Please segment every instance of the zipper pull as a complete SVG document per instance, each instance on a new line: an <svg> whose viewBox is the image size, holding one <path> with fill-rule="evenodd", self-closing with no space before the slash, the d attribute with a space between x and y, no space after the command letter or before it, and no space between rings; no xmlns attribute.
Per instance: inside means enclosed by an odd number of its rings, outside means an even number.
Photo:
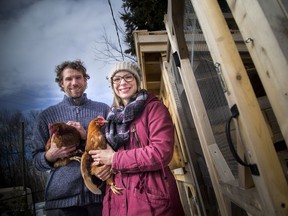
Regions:
<svg viewBox="0 0 288 216"><path fill-rule="evenodd" d="M79 106L76 106L76 121L79 121Z"/></svg>

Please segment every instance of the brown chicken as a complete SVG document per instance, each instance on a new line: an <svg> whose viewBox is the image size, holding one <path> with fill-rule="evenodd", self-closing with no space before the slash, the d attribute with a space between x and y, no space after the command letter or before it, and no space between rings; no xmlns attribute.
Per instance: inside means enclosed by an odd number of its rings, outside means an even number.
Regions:
<svg viewBox="0 0 288 216"><path fill-rule="evenodd" d="M94 163L92 157L87 153L91 150L107 149L107 143L104 135L101 130L101 127L105 124L106 120L103 117L99 116L95 118L89 123L85 151L82 156L81 161L81 172L86 186L92 193L96 194L100 194L102 193L100 189L101 185L99 186L95 185L92 180L92 175L96 176L97 178L97 170L98 168L104 165L92 166L91 167L91 163ZM106 180L106 184L110 186L112 191L116 194L120 194L120 192L121 188L116 187L113 181L113 176L110 177L110 178Z"/></svg>
<svg viewBox="0 0 288 216"><path fill-rule="evenodd" d="M60 148L64 146L66 147L72 145L79 145L81 140L81 136L79 131L74 127L66 124L67 123L61 122L56 122L58 123L49 124L48 127L50 135L55 134L54 138L54 142L55 142L57 147ZM64 158L60 159L60 158L55 161L53 165L54 167L58 167L67 165L71 160L75 160L79 162L81 161L81 152L80 152L76 150L74 154L69 157ZM46 151L50 149L51 145L51 137L50 137L46 144L45 149Z"/></svg>

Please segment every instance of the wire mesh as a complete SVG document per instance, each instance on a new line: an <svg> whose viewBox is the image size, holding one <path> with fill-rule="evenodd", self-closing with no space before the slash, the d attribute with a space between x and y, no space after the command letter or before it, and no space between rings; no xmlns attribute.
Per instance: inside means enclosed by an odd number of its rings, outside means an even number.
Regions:
<svg viewBox="0 0 288 216"><path fill-rule="evenodd" d="M185 0L184 25L184 30L186 42L194 75L201 95L216 142L223 156L235 177L237 176L237 164L230 151L229 148L226 137L225 130L226 120L231 116L228 104L215 67L204 37L202 33L201 27L194 12L193 7L190 0Z"/></svg>

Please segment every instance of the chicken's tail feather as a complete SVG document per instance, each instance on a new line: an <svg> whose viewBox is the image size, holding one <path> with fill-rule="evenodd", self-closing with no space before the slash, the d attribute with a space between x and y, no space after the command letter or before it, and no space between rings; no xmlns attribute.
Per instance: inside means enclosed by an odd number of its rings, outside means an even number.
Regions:
<svg viewBox="0 0 288 216"><path fill-rule="evenodd" d="M98 186L93 183L91 174L90 173L90 157L88 153L86 152L84 152L81 158L81 168L80 166L82 176L85 184L86 186L92 193L97 194L102 194L102 193Z"/></svg>

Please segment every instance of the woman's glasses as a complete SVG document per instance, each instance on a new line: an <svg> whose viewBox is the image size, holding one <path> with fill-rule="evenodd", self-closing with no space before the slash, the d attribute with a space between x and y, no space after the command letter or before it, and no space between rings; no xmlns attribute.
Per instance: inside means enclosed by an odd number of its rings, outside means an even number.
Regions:
<svg viewBox="0 0 288 216"><path fill-rule="evenodd" d="M134 80L134 75L128 74L127 75L121 76L116 76L112 77L112 81L115 85L116 84L120 83L123 78L126 82L130 82Z"/></svg>

